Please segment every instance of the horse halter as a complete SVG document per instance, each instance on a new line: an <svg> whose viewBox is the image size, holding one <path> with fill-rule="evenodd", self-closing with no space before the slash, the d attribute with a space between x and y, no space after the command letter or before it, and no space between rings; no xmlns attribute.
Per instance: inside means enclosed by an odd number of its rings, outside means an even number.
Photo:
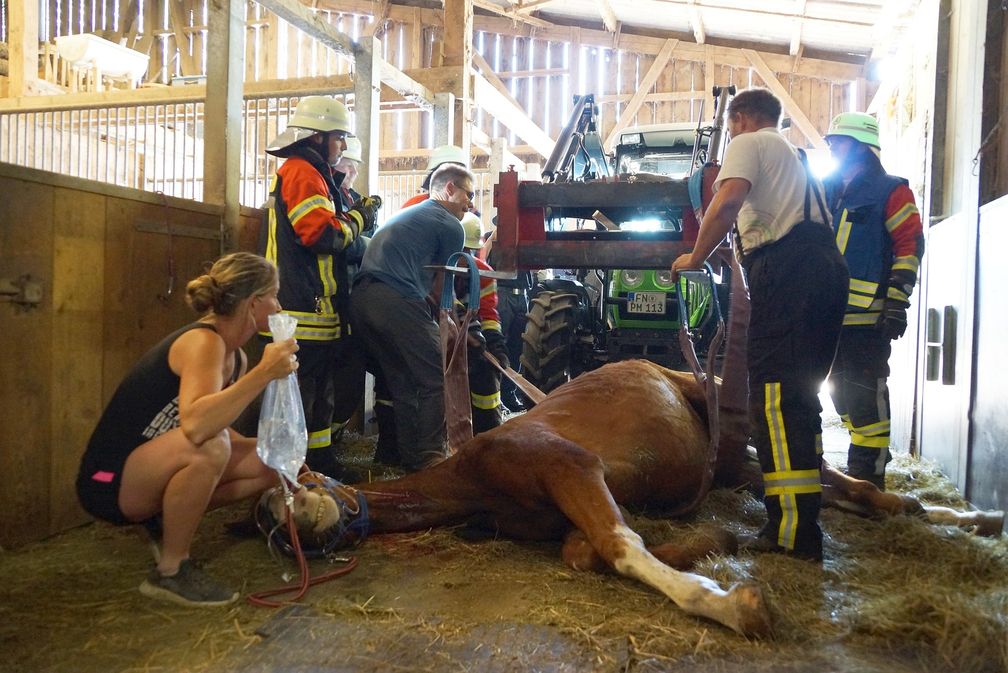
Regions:
<svg viewBox="0 0 1008 673"><path fill-rule="evenodd" d="M369 531L369 519L366 499L363 493L321 473L308 471L298 475L298 481L302 488L295 492L291 515L296 527L301 548L306 558L326 558L339 550L357 546L365 540ZM271 547L275 547L288 556L296 556L288 525L285 489L277 485L263 493L255 508L256 523Z"/></svg>

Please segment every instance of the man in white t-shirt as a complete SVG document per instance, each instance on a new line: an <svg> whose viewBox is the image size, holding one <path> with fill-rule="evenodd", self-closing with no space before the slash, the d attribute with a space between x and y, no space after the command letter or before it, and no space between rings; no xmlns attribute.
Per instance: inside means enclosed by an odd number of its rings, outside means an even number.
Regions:
<svg viewBox="0 0 1008 673"><path fill-rule="evenodd" d="M781 102L766 89L752 88L738 93L728 106L728 128L732 139L714 185L715 195L705 212L694 251L674 260L672 272L698 268L734 228L734 246L747 276L752 306L748 338L749 400L751 436L762 466L768 522L747 547L755 551L783 552L814 561L822 560L822 535L818 520L821 498L821 428L818 389L828 374L836 350L847 297L848 269L834 242L819 182L810 175L804 157L777 130L781 112Z"/></svg>

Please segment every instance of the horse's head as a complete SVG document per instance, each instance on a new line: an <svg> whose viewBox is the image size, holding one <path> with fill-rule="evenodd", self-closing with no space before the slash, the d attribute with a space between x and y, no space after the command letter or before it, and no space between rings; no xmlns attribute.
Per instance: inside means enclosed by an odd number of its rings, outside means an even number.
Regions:
<svg viewBox="0 0 1008 673"><path fill-rule="evenodd" d="M326 556L340 549L357 545L366 538L369 528L367 503L363 493L320 473L306 472L299 475L299 487L293 494L291 516L301 548L307 557ZM288 529L285 490L278 486L264 492L256 508L256 519L260 529L270 542L289 555L294 555L293 540Z"/></svg>

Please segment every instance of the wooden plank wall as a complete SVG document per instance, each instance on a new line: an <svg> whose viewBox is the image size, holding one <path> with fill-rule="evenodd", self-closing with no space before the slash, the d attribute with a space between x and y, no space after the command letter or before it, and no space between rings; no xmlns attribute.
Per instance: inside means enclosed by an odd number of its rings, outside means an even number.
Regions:
<svg viewBox="0 0 1008 673"><path fill-rule="evenodd" d="M79 458L102 409L125 372L140 355L168 332L194 317L183 301L185 282L201 273L205 263L218 257L219 240L137 231L137 225L163 226L167 223L204 229L210 237L220 231L221 216L214 207L172 198L163 203L152 194L0 164L0 250L0 277L16 279L27 273L43 287L43 302L38 308L22 309L11 303L0 303L0 323L7 343L0 364L0 475L0 547L9 548L50 535L87 520L77 504L74 486Z"/></svg>
<svg viewBox="0 0 1008 673"><path fill-rule="evenodd" d="M474 47L501 76L528 115L553 138L559 133L570 109L569 97L576 93L595 93L600 105L602 132L606 136L655 59L655 54L595 46L584 46L523 35L476 31ZM125 14L128 0L47 0L51 35L93 31L112 39L125 38L130 46L147 50L152 58L147 80L164 81L175 75L204 75L202 52L206 28L203 24L202 0L143 0L143 27L135 16L120 15L118 26L110 22L116 2ZM255 2L247 3L246 81L254 81L342 75L351 72L351 61L321 46ZM651 92L658 94L677 94L674 98L646 102L630 124L710 121L713 112L709 94L704 101L688 92L705 92L708 86L733 84L740 88L763 82L745 66L720 64L713 57L698 56L697 46L684 43L667 64ZM428 23L433 13L413 8L410 21L401 20L404 10L396 13L400 20L380 19L365 13L374 7L366 4L356 13L319 8L318 17L354 38L373 30L380 41L383 58L403 70L440 66L442 28ZM411 150L431 147L430 114L403 105L387 103L381 114L380 147L386 169L423 167L422 157ZM832 116L848 109L849 83L799 75L796 60L792 72L776 72L778 79L819 131L824 133ZM489 114L481 114L474 120L491 138L506 132ZM534 162L543 160L510 133L506 135L520 157ZM795 127L786 133L794 144L809 146L803 135ZM163 40L168 54L167 76L161 76ZM277 56L286 53L286 64ZM416 160L394 162L415 156Z"/></svg>

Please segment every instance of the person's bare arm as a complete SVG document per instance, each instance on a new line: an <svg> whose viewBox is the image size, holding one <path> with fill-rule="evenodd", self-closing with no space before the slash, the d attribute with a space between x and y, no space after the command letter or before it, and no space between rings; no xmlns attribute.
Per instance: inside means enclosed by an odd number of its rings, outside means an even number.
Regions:
<svg viewBox="0 0 1008 673"><path fill-rule="evenodd" d="M199 329L185 333L176 340L169 354L170 367L180 376L179 397L179 412L181 429L187 438L196 445L201 444L230 425L266 386L268 381L285 376L297 367L296 361L291 357L298 347L294 339L267 345L259 364L227 388L223 387L223 369L226 353L224 341L218 334L209 330Z"/></svg>
<svg viewBox="0 0 1008 673"><path fill-rule="evenodd" d="M672 269L674 276L681 270L699 269L729 232L751 188L750 182L743 178L726 178L720 185L704 215L693 251L682 255L673 262Z"/></svg>

